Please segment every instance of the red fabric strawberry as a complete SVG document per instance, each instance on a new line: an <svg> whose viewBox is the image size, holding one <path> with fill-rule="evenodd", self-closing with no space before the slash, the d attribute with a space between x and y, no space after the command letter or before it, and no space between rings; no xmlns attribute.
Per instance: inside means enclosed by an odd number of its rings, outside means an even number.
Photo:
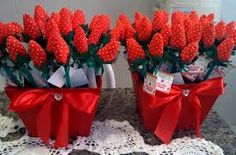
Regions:
<svg viewBox="0 0 236 155"><path fill-rule="evenodd" d="M173 25L183 24L184 20L185 20L186 16L183 12L179 11L174 11L176 12L172 13L172 20L171 18L172 22L172 26Z"/></svg>
<svg viewBox="0 0 236 155"><path fill-rule="evenodd" d="M38 21L37 19L37 24L39 29L45 38L47 36L46 29L46 25L47 23L40 19Z"/></svg>
<svg viewBox="0 0 236 155"><path fill-rule="evenodd" d="M78 10L75 11L72 19L72 24L74 29L81 25L84 25L85 23L85 19L86 21L85 16L85 15L83 11L78 9Z"/></svg>
<svg viewBox="0 0 236 155"><path fill-rule="evenodd" d="M135 39L131 38L129 40L128 38L126 42L127 46L127 50L128 58L129 59L131 63L138 59L144 59L145 57L145 53L141 46L139 44Z"/></svg>
<svg viewBox="0 0 236 155"><path fill-rule="evenodd" d="M190 15L189 16L189 20L190 18L192 22L195 23L199 21L199 16L197 12L195 11L191 11Z"/></svg>
<svg viewBox="0 0 236 155"><path fill-rule="evenodd" d="M35 6L34 15L34 19L37 23L38 20L42 20L40 21L46 22L48 18L48 15L45 9L44 9L42 5L37 5Z"/></svg>
<svg viewBox="0 0 236 155"><path fill-rule="evenodd" d="M47 37L50 37L51 34L56 35L54 34L59 35L60 35L60 31L57 23L54 18L49 18L46 24L45 28L45 32Z"/></svg>
<svg viewBox="0 0 236 155"><path fill-rule="evenodd" d="M156 57L162 57L164 52L164 47L163 38L161 34L160 33L156 33L153 37L149 45L149 49L151 56Z"/></svg>
<svg viewBox="0 0 236 155"><path fill-rule="evenodd" d="M193 42L191 43L186 46L185 46L181 52L180 57L181 55L181 59L183 63L191 63L197 55L198 53L198 51L199 47L198 42Z"/></svg>
<svg viewBox="0 0 236 155"><path fill-rule="evenodd" d="M59 15L60 14L59 26L58 24L61 34L64 36L68 35L72 30L72 23L71 19L72 15L71 11L67 8L62 8L60 11Z"/></svg>
<svg viewBox="0 0 236 155"><path fill-rule="evenodd" d="M96 29L92 31L88 38L88 44L91 45L92 44L93 45L97 45L99 42L102 35L102 31L100 29Z"/></svg>
<svg viewBox="0 0 236 155"><path fill-rule="evenodd" d="M140 41L147 41L150 37L152 33L152 26L151 22L148 17L144 16L146 17L141 18L143 19L135 25L136 32L138 33L138 37Z"/></svg>
<svg viewBox="0 0 236 155"><path fill-rule="evenodd" d="M90 30L93 31L96 29L97 32L98 29L102 31L102 33L107 33L105 32L109 31L110 27L110 17L106 15L102 15L104 14L100 15L94 16L90 24Z"/></svg>
<svg viewBox="0 0 236 155"><path fill-rule="evenodd" d="M23 19L24 31L30 38L34 40L38 38L38 36L39 38L41 34L39 29L36 23L32 17L28 14L24 14Z"/></svg>
<svg viewBox="0 0 236 155"><path fill-rule="evenodd" d="M35 66L39 68L43 66L46 63L47 59L46 53L42 47L36 42L34 40L30 40L28 50L29 50L29 54Z"/></svg>
<svg viewBox="0 0 236 155"><path fill-rule="evenodd" d="M169 43L170 38L172 34L171 27L170 26L166 24L166 25L163 26L160 33L161 33L161 34L163 38L164 47L165 45L166 47Z"/></svg>
<svg viewBox="0 0 236 155"><path fill-rule="evenodd" d="M186 41L185 30L183 24L176 24L172 25L172 33L173 35L171 37L170 44L172 47L181 49L186 45Z"/></svg>
<svg viewBox="0 0 236 155"><path fill-rule="evenodd" d="M154 17L152 24L154 32L155 31L160 31L163 27L164 26L167 24L168 20L168 15L167 11L163 10L159 10L155 12Z"/></svg>
<svg viewBox="0 0 236 155"><path fill-rule="evenodd" d="M69 57L70 51L68 46L64 39L60 36L59 36L55 38L54 50L53 51L55 58L57 62L63 64L67 64L69 60Z"/></svg>
<svg viewBox="0 0 236 155"><path fill-rule="evenodd" d="M186 17L184 21L183 24L184 22L185 31L188 32L193 25L193 21L188 17L187 18Z"/></svg>
<svg viewBox="0 0 236 155"><path fill-rule="evenodd" d="M23 57L27 56L27 54L26 50L21 42L14 37L12 36L10 36L7 38L6 45L9 55L10 59L14 62L18 61L17 60L17 56L19 55Z"/></svg>
<svg viewBox="0 0 236 155"><path fill-rule="evenodd" d="M73 41L74 45L79 53L82 54L86 53L88 50L88 38L87 40L86 35L83 29L79 26L77 26L75 30L74 40Z"/></svg>
<svg viewBox="0 0 236 155"><path fill-rule="evenodd" d="M205 47L209 48L214 44L215 38L215 33L214 24L212 23L207 23L209 24L205 25L205 27L203 27L202 39L205 46Z"/></svg>
<svg viewBox="0 0 236 155"><path fill-rule="evenodd" d="M122 31L121 27L117 26L113 29L112 28L111 35L111 40L120 41L121 40L121 36L122 34L120 33L123 33L123 29Z"/></svg>
<svg viewBox="0 0 236 155"><path fill-rule="evenodd" d="M234 45L234 39L232 38L228 38L223 41L222 42L217 48L217 50L218 60L222 62L225 62L229 60L231 56Z"/></svg>
<svg viewBox="0 0 236 155"><path fill-rule="evenodd" d="M187 31L186 35L187 41L188 43L195 42L199 42L201 40L202 34L202 26L200 22L196 22L195 24L191 26L189 30Z"/></svg>
<svg viewBox="0 0 236 155"><path fill-rule="evenodd" d="M4 31L5 35L4 33L5 36L11 36L9 35L16 36L20 37L21 36L23 31L23 27L19 24L16 22L12 22L5 24L4 29Z"/></svg>
<svg viewBox="0 0 236 155"><path fill-rule="evenodd" d="M5 37L5 31L4 33L5 29L5 25L1 22L0 23L0 45L2 45L4 41Z"/></svg>
<svg viewBox="0 0 236 155"><path fill-rule="evenodd" d="M120 15L117 22L116 26L118 26L122 27L124 31L122 35L121 33L121 40L125 39L132 38L134 37L135 33L136 32L131 23L129 20L128 16L122 13L121 15L120 13Z"/></svg>
<svg viewBox="0 0 236 155"><path fill-rule="evenodd" d="M60 19L60 15L58 13L54 12L53 13L52 11L51 16L50 18L55 20L55 21L59 26Z"/></svg>
<svg viewBox="0 0 236 155"><path fill-rule="evenodd" d="M120 43L117 41L112 40L101 49L97 52L97 54L102 61L106 63L108 63L112 62L116 59L119 52Z"/></svg>
<svg viewBox="0 0 236 155"><path fill-rule="evenodd" d="M236 48L236 30L235 30L230 37L234 39L234 48Z"/></svg>
<svg viewBox="0 0 236 155"><path fill-rule="evenodd" d="M226 26L224 21L221 21L218 23L217 24L215 27L215 35L216 39L220 41L221 40L225 37Z"/></svg>
<svg viewBox="0 0 236 155"><path fill-rule="evenodd" d="M226 27L226 35L227 37L231 35L234 31L235 29L236 31L236 21L231 21L233 22L228 23Z"/></svg>
<svg viewBox="0 0 236 155"><path fill-rule="evenodd" d="M135 19L134 23L136 26L138 22L139 23L143 18L143 15L139 12L135 12Z"/></svg>

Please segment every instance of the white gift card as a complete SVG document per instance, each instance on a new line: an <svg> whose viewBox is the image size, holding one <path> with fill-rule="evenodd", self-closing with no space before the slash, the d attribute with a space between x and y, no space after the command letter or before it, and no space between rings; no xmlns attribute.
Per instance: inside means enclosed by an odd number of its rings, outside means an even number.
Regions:
<svg viewBox="0 0 236 155"><path fill-rule="evenodd" d="M73 74L71 76L71 87L73 88L81 86L88 84L88 80L86 75L83 69L81 68L79 69L74 70Z"/></svg>
<svg viewBox="0 0 236 155"><path fill-rule="evenodd" d="M182 76L180 72L172 74L174 78L173 83L174 84L185 84L185 83Z"/></svg>
<svg viewBox="0 0 236 155"><path fill-rule="evenodd" d="M157 77L153 75L148 73L144 81L143 90L149 94L154 95L155 95L156 91L156 83Z"/></svg>
<svg viewBox="0 0 236 155"><path fill-rule="evenodd" d="M157 77L156 84L156 88L157 90L162 92L165 93L169 94L174 78L172 75L164 72L158 71L156 75Z"/></svg>
<svg viewBox="0 0 236 155"><path fill-rule="evenodd" d="M50 77L47 82L57 87L62 88L64 86L65 82L64 75L65 77L65 70L63 66L62 66L56 70Z"/></svg>

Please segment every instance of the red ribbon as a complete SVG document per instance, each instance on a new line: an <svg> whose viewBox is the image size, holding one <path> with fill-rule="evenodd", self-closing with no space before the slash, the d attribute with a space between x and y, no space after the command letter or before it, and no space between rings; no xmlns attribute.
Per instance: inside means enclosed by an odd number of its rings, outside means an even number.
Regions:
<svg viewBox="0 0 236 155"><path fill-rule="evenodd" d="M39 112L38 112L36 120L37 133L40 138L47 144L49 144L49 140L51 131L51 121L52 109L51 108L53 104L57 104L59 107L58 113L63 114L59 119L59 124L56 136L54 147L58 148L59 147L65 147L68 145L69 131L69 106L76 110L85 113L91 114L94 110L100 94L100 89L95 89L91 90L87 89L27 89L22 90L14 88L8 87L5 89L7 94L11 100L10 109L16 112L23 112L28 111L35 107L40 106ZM54 95L59 95L57 97Z"/></svg>
<svg viewBox="0 0 236 155"><path fill-rule="evenodd" d="M224 92L224 82L222 78L216 78L214 79L208 80L195 85L195 86L188 90L188 89L181 88L177 86L173 86L171 90L170 94L167 94L159 92L156 93L156 96L151 96L151 95L148 97L152 97L155 102L150 103L150 107L152 108L156 108L165 105L165 107L157 124L154 132L157 137L161 139L164 143L166 143L170 142L172 136L177 125L179 118L182 106L182 100L183 98L187 98L188 102L194 107L195 127L195 132L198 137L202 136L201 135L200 127L201 109L201 104L199 98L201 96L218 96L223 94ZM191 85L183 85L187 87L186 88Z"/></svg>

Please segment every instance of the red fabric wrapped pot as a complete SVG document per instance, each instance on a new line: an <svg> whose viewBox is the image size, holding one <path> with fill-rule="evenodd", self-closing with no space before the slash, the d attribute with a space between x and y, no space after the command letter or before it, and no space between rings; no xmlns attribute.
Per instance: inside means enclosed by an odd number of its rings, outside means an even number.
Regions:
<svg viewBox="0 0 236 155"><path fill-rule="evenodd" d="M22 120L29 133L29 135L35 137L39 137L47 144L49 144L49 138L55 138L55 142L54 147L65 147L68 145L68 141L69 137L88 136L90 133L91 126L94 118L98 102L100 97L101 91L101 78L99 78L98 83L98 89L82 88L61 88L49 89L41 88L37 89L23 88L6 87L5 92L11 101L9 109L17 113Z"/></svg>
<svg viewBox="0 0 236 155"><path fill-rule="evenodd" d="M167 143L170 141L173 134L176 129L194 129L197 136L201 136L200 127L204 120L213 106L218 96L223 94L224 90L224 82L223 78L216 78L205 81L197 84L173 85L169 94L167 94L157 91L154 97L143 90L143 86L142 82L138 73L132 73L132 78L136 97L138 109L144 124L144 128L150 131L154 132L155 135L165 143Z"/></svg>

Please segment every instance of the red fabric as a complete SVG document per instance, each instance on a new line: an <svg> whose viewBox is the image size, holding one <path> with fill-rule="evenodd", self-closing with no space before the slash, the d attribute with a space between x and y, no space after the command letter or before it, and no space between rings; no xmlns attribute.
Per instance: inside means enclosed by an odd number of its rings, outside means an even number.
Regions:
<svg viewBox="0 0 236 155"><path fill-rule="evenodd" d="M223 94L224 90L224 82L222 78L217 78L205 81L198 84L174 85L172 86L170 94L166 94L161 92L157 92L155 96L150 95L143 91L142 83L138 74L133 72L132 77L135 91L137 99L138 99L137 106L139 106L139 111L143 120L144 126L147 130L153 131L156 136L161 139L164 143L168 143L170 141L174 131L177 129L190 129L194 128L195 132L198 137L201 135L200 126L214 104L218 96ZM190 90L189 95L184 97L183 92L184 90Z"/></svg>
<svg viewBox="0 0 236 155"><path fill-rule="evenodd" d="M47 144L49 144L49 137L55 138L55 142L54 147L66 147L68 144L68 137L84 136L88 136L90 132L91 125L95 115L96 109L101 92L101 80L100 78L98 84L99 88L95 89L83 88L77 88L71 89L67 88L63 89L30 89L26 88L22 89L10 87L6 87L5 91L11 102L9 109L19 114L20 117L23 121L30 135L35 137L39 137ZM57 92L63 96L61 100L57 101L54 96Z"/></svg>

